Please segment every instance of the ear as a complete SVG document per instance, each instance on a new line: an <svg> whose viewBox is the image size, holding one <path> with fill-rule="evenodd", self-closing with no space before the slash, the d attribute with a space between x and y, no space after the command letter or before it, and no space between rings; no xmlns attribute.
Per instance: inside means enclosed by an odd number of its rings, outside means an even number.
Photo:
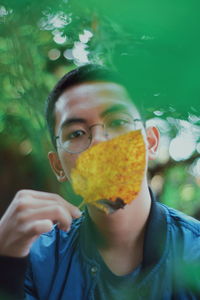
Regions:
<svg viewBox="0 0 200 300"><path fill-rule="evenodd" d="M149 160L154 160L157 156L158 152L158 148L160 140L160 135L159 131L157 127L152 126L152 127L147 128L146 130L148 145L148 156Z"/></svg>
<svg viewBox="0 0 200 300"><path fill-rule="evenodd" d="M63 169L57 153L52 151L48 153L48 158L52 169L57 178L58 181L62 183L63 182L67 181L67 178Z"/></svg>

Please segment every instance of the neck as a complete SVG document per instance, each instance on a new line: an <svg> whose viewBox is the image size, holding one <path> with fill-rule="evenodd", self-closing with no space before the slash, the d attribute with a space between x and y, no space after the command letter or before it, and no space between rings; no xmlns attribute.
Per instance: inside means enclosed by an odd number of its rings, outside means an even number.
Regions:
<svg viewBox="0 0 200 300"><path fill-rule="evenodd" d="M93 206L88 207L89 214L95 225L98 232L102 238L105 243L100 244L100 249L105 250L124 251L124 247L125 247L131 251L139 247L140 249L143 245L145 227L150 210L151 200L147 183L148 182L144 181L140 192L138 196L131 203L126 205L123 209L119 209L119 210L111 214L106 215L106 214L100 211Z"/></svg>

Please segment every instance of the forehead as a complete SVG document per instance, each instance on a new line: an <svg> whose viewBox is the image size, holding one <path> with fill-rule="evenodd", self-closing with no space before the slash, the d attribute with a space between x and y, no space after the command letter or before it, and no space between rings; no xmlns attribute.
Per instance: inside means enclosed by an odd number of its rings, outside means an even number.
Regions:
<svg viewBox="0 0 200 300"><path fill-rule="evenodd" d="M87 82L76 85L70 88L63 92L56 102L55 107L55 114L56 128L65 120L68 118L77 117L82 117L92 121L96 117L104 110L114 105L122 105L133 113L135 117L139 117L139 114L127 93L124 87L118 84L111 82L102 82Z"/></svg>

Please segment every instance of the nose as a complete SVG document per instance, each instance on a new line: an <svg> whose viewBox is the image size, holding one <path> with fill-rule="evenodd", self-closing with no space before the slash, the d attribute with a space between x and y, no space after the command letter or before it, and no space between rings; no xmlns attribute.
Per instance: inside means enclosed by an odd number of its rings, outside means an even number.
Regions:
<svg viewBox="0 0 200 300"><path fill-rule="evenodd" d="M101 142L108 140L108 137L105 131L104 124L96 124L92 126L91 131L92 138L91 145L92 146Z"/></svg>

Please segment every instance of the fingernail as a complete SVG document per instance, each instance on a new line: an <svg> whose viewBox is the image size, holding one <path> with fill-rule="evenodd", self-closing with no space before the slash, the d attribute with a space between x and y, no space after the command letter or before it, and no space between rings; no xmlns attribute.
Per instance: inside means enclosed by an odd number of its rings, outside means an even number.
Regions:
<svg viewBox="0 0 200 300"><path fill-rule="evenodd" d="M66 227L68 228L62 228L61 230L68 233L70 231L70 227Z"/></svg>
<svg viewBox="0 0 200 300"><path fill-rule="evenodd" d="M74 213L74 216L77 218L81 217L82 213L80 210L76 210Z"/></svg>

